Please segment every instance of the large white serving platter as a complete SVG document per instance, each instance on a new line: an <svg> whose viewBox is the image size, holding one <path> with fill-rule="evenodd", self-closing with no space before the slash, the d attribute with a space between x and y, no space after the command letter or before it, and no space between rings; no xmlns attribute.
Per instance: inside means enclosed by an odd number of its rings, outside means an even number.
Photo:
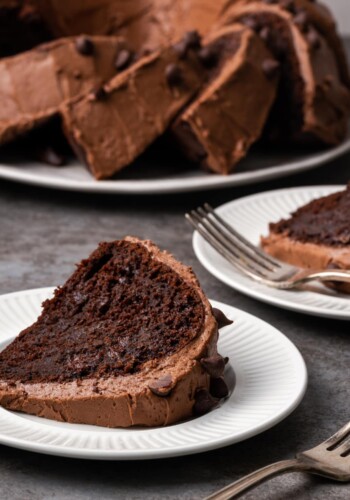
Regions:
<svg viewBox="0 0 350 500"><path fill-rule="evenodd" d="M272 145L269 149L255 149L250 152L245 160L240 163L234 173L226 176L207 173L200 169L183 161L177 157L174 161L170 150L167 158L163 151L162 158L150 160L139 160L137 164L127 168L120 174L119 178L103 181L95 181L85 167L77 161L73 162L63 167L55 167L24 159L20 152L14 156L8 156L0 161L0 178L11 180L27 184L80 192L111 193L149 194L180 193L245 185L282 177L316 168L341 156L350 151L350 132L348 138L339 146L328 149L316 150L299 149L295 146L291 146L280 149Z"/></svg>
<svg viewBox="0 0 350 500"><path fill-rule="evenodd" d="M304 362L298 350L282 333L258 318L227 305L212 301L212 305L221 309L235 323L220 330L219 351L230 359L226 375L233 380L233 368L237 378L236 386L228 399L218 408L203 416L167 427L155 428L110 429L99 427L62 423L0 409L0 444L41 453L77 458L109 460L139 460L178 456L202 452L236 443L255 435L275 425L291 413L301 401L307 385L307 374ZM0 296L0 350L6 345L24 328L32 323L40 313L42 301L51 296L53 289L47 288L14 293Z"/></svg>
<svg viewBox="0 0 350 500"><path fill-rule="evenodd" d="M218 279L240 292L264 302L283 308L317 316L346 320L350 320L350 296L338 293L320 284L315 283L299 290L276 290L264 285L255 282L235 269L204 240L196 231L193 237L193 245L196 255L204 267ZM225 204L217 208L217 212L239 232L255 245L259 245L261 235L268 235L269 222L275 222L287 217L299 207L312 200L339 190L344 189L344 186L316 186L284 189L261 193L241 198Z"/></svg>

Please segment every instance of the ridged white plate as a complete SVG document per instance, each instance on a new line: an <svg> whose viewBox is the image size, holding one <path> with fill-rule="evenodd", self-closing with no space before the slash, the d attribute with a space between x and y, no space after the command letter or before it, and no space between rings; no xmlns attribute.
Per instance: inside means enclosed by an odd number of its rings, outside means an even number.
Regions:
<svg viewBox="0 0 350 500"><path fill-rule="evenodd" d="M318 316L346 320L350 320L350 297L333 291L320 284L309 285L307 290L296 290L290 291L273 289L253 281L236 270L209 245L196 231L193 237L193 245L196 255L204 267L218 279L235 289L247 295L267 303L287 309ZM265 192L239 199L221 206L217 209L218 213L253 244L259 245L260 235L268 235L268 226L270 222L276 222L282 218L286 218L299 207L316 198L344 189L344 186L318 186L312 187L292 188Z"/></svg>
<svg viewBox="0 0 350 500"><path fill-rule="evenodd" d="M296 348L284 335L268 324L251 315L224 304L212 302L214 306L223 310L226 315L234 320L234 324L221 330L219 348L222 355L230 357L230 362L236 372L237 382L234 392L219 408L204 416L171 426L151 429L114 429L63 423L12 412L0 408L0 444L48 454L89 459L132 460L177 456L205 451L239 442L265 430L276 424L292 412L300 402L306 389L307 375L304 361ZM21 330L35 320L40 311L42 301L50 296L52 289L38 289L0 296L0 344L1 348Z"/></svg>
<svg viewBox="0 0 350 500"><path fill-rule="evenodd" d="M205 173L201 168L194 166L185 166L184 162L179 159L177 164L170 158L166 160L160 158L157 163L148 161L140 161L137 165L125 169L119 177L113 180L95 181L86 168L77 161L63 167L55 167L31 161L27 161L21 156L0 160L0 178L11 180L27 184L80 192L146 194L182 193L206 189L215 189L250 184L290 175L316 168L341 156L350 151L350 129L347 139L340 145L330 149L314 150L299 150L295 146L276 151L276 147L272 147L270 151L254 150L237 166L234 173L226 176Z"/></svg>

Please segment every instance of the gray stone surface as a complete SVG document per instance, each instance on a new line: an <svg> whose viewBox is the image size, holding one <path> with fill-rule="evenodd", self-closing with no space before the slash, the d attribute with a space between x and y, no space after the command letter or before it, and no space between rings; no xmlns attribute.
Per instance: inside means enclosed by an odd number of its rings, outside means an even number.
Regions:
<svg viewBox="0 0 350 500"><path fill-rule="evenodd" d="M305 398L297 410L282 423L258 436L242 443L215 451L181 458L141 462L91 462L45 456L0 446L0 500L62 499L66 500L97 499L200 499L237 478L271 462L292 457L296 452L316 444L350 419L349 398L350 357L349 352L350 335L348 322L333 321L285 311L250 299L223 285L205 271L196 260L191 247L191 230L184 220L182 213L207 200L215 206L238 197L265 190L293 186L345 183L350 179L350 154L341 159L314 171L271 182L248 187L176 196L152 197L95 196L47 190L0 181L0 293L59 284L65 280L73 269L73 264L89 253L99 241L115 239L130 234L152 239L161 246L172 251L178 259L193 266L208 296L233 305L266 320L286 334L302 352L309 370L309 385ZM281 500L288 498L299 499L346 500L350 498L350 487L298 474L289 474L274 479L242 497L246 499Z"/></svg>

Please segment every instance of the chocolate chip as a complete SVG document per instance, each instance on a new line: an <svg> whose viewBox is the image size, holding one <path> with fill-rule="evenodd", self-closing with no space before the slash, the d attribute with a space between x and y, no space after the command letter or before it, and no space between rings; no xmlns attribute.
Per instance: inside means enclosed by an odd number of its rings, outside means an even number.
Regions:
<svg viewBox="0 0 350 500"><path fill-rule="evenodd" d="M94 52L94 45L92 41L88 38L84 36L80 36L76 41L75 46L77 51L82 55L87 56L91 56Z"/></svg>
<svg viewBox="0 0 350 500"><path fill-rule="evenodd" d="M224 398L228 396L229 392L228 387L223 377L220 377L216 378L211 378L210 383L210 388L209 390L211 395L216 398Z"/></svg>
<svg viewBox="0 0 350 500"><path fill-rule="evenodd" d="M260 30L259 35L262 40L266 42L268 42L268 41L270 38L271 31L269 27L265 27Z"/></svg>
<svg viewBox="0 0 350 500"><path fill-rule="evenodd" d="M278 74L280 66L279 62L273 59L267 59L263 61L262 65L262 69L264 73L268 79L272 79L273 78Z"/></svg>
<svg viewBox="0 0 350 500"><path fill-rule="evenodd" d="M218 324L218 327L219 329L229 325L233 323L233 321L227 318L224 313L220 310L216 308L212 308L212 312Z"/></svg>
<svg viewBox="0 0 350 500"><path fill-rule="evenodd" d="M255 18L251 17L246 17L242 19L241 18L240 22L252 30L257 32L260 28L260 24Z"/></svg>
<svg viewBox="0 0 350 500"><path fill-rule="evenodd" d="M211 68L217 64L219 57L218 51L213 47L208 46L200 49L199 53L198 51L198 56L201 62L205 67L210 68Z"/></svg>
<svg viewBox="0 0 350 500"><path fill-rule="evenodd" d="M294 22L299 28L302 32L306 32L308 27L309 19L309 17L306 11L302 10L300 10L295 16L293 20L294 20Z"/></svg>
<svg viewBox="0 0 350 500"><path fill-rule="evenodd" d="M204 389L200 389L196 391L195 397L195 401L193 409L193 413L198 416L204 415L217 406L218 401L212 397L208 390Z"/></svg>
<svg viewBox="0 0 350 500"><path fill-rule="evenodd" d="M274 4L278 3L278 0L263 0L264 3L269 4Z"/></svg>
<svg viewBox="0 0 350 500"><path fill-rule="evenodd" d="M314 29L310 29L306 35L306 38L309 45L312 49L316 50L319 48L320 48L321 43L320 38L318 34Z"/></svg>
<svg viewBox="0 0 350 500"><path fill-rule="evenodd" d="M183 79L181 68L177 65L173 63L169 64L168 64L165 70L165 75L168 83L171 87L176 86L182 83Z"/></svg>
<svg viewBox="0 0 350 500"><path fill-rule="evenodd" d="M173 383L171 375L166 375L164 376L151 382L148 386L151 391L156 395L162 397L164 397L170 394L170 393L173 388Z"/></svg>
<svg viewBox="0 0 350 500"><path fill-rule="evenodd" d="M327 270L337 270L341 269L339 265L332 261L327 265Z"/></svg>
<svg viewBox="0 0 350 500"><path fill-rule="evenodd" d="M91 95L92 100L100 100L98 101L104 100L106 99L108 94L107 93L103 86L101 86L92 90Z"/></svg>
<svg viewBox="0 0 350 500"><path fill-rule="evenodd" d="M115 68L119 71L121 71L125 69L131 64L133 57L133 56L132 52L126 49L121 49L117 55L115 62Z"/></svg>
<svg viewBox="0 0 350 500"><path fill-rule="evenodd" d="M224 359L225 365L227 365L229 361L229 357L225 357Z"/></svg>
<svg viewBox="0 0 350 500"><path fill-rule="evenodd" d="M187 49L192 49L197 50L201 48L201 38L198 32L196 31L190 31L185 34L185 35L183 39L187 47Z"/></svg>
<svg viewBox="0 0 350 500"><path fill-rule="evenodd" d="M36 155L39 161L54 166L63 166L66 162L66 157L51 146L46 146L38 150Z"/></svg>
<svg viewBox="0 0 350 500"><path fill-rule="evenodd" d="M296 8L295 5L294 0L280 0L280 4L282 8L292 13L294 13L296 12Z"/></svg>
<svg viewBox="0 0 350 500"><path fill-rule="evenodd" d="M223 375L225 367L225 362L223 357L218 354L218 355L213 356L201 359L200 362L202 366L211 377L219 377Z"/></svg>

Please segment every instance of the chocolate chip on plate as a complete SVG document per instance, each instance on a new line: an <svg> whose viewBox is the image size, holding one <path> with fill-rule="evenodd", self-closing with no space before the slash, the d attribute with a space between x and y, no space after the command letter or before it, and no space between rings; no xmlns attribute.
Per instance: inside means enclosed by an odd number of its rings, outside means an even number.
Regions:
<svg viewBox="0 0 350 500"><path fill-rule="evenodd" d="M177 64L172 63L166 66L165 75L168 83L172 88L172 86L176 86L182 83L183 79L183 77L181 69Z"/></svg>
<svg viewBox="0 0 350 500"><path fill-rule="evenodd" d="M156 395L162 397L164 397L170 394L170 393L173 388L173 381L171 375L166 375L162 377L149 383L148 388Z"/></svg>
<svg viewBox="0 0 350 500"><path fill-rule="evenodd" d="M279 71L280 65L278 61L273 59L267 59L263 61L262 65L262 69L267 78L273 78Z"/></svg>
<svg viewBox="0 0 350 500"><path fill-rule="evenodd" d="M76 50L82 55L87 56L91 56L94 52L94 45L92 41L88 38L84 36L80 36L76 41Z"/></svg>
<svg viewBox="0 0 350 500"><path fill-rule="evenodd" d="M121 49L117 55L115 62L115 66L118 71L124 70L125 69L131 64L133 57L133 55L131 51L126 49Z"/></svg>
<svg viewBox="0 0 350 500"><path fill-rule="evenodd" d="M223 357L218 354L213 356L201 359L200 362L202 366L209 375L216 378L222 376L224 372L225 366L225 362Z"/></svg>
<svg viewBox="0 0 350 500"><path fill-rule="evenodd" d="M216 398L224 398L228 396L229 392L228 386L227 385L223 377L219 377L215 378L213 376L210 381L210 388L209 390L211 395Z"/></svg>
<svg viewBox="0 0 350 500"><path fill-rule="evenodd" d="M204 415L217 406L218 402L215 398L212 397L208 390L204 389L200 389L196 391L195 397L195 401L193 409L193 413L198 416Z"/></svg>
<svg viewBox="0 0 350 500"><path fill-rule="evenodd" d="M233 323L233 321L226 317L226 315L220 310L216 308L212 308L212 311L215 318L218 324L218 328L220 329Z"/></svg>

